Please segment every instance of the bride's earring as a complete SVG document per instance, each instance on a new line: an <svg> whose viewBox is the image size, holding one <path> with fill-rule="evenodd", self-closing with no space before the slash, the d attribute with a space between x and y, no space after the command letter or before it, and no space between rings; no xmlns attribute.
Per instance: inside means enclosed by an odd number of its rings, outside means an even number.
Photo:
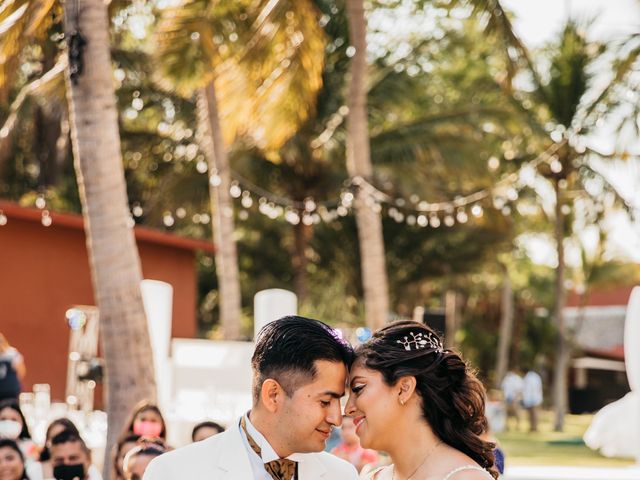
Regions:
<svg viewBox="0 0 640 480"><path fill-rule="evenodd" d="M405 400L401 399L399 401L401 405L401 406L405 406L405 402L406 404Z"/></svg>

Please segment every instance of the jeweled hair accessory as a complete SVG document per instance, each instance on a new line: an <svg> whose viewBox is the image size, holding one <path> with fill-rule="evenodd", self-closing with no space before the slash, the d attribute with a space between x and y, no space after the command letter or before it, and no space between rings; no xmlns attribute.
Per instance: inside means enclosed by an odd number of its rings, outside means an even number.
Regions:
<svg viewBox="0 0 640 480"><path fill-rule="evenodd" d="M438 338L430 332L424 334L421 332L417 334L411 332L408 334L412 337L406 336L401 340L397 340L396 342L402 345L406 351L425 349L430 349L439 352L443 352L443 347Z"/></svg>

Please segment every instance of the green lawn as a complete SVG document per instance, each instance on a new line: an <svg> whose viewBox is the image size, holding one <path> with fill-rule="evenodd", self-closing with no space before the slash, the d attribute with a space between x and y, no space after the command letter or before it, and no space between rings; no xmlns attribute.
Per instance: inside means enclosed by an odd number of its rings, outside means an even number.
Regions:
<svg viewBox="0 0 640 480"><path fill-rule="evenodd" d="M566 415L564 433L553 432L552 423L553 415L551 411L540 412L539 433L527 433L528 425L525 415L521 411L520 431L514 431L513 422L511 431L497 434L499 441L506 454L506 464L511 465L555 465L578 466L622 466L635 464L632 459L607 458L588 448L582 441L582 436L590 424L593 415Z"/></svg>

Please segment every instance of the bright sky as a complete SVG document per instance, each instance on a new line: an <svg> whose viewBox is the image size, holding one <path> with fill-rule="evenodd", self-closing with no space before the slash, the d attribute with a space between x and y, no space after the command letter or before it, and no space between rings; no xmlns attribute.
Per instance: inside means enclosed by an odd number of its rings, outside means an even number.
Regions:
<svg viewBox="0 0 640 480"><path fill-rule="evenodd" d="M568 16L582 20L594 20L590 33L594 40L617 40L632 32L640 32L640 0L502 0L503 5L515 14L514 28L525 44L531 48L540 47L557 35ZM640 262L640 222L631 225L622 214L609 220L612 250ZM634 203L640 212L640 161L618 162L604 167L610 180L628 200ZM532 242L531 254L535 261L543 263L553 263L555 256L552 246L542 241ZM601 151L612 151L614 144L613 137L605 126L591 138L590 145ZM640 153L640 140L636 139L632 151Z"/></svg>

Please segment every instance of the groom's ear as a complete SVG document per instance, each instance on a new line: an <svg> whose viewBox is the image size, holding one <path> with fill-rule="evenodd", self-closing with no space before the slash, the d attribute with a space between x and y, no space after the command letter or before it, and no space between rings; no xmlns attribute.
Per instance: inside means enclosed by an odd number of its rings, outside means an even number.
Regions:
<svg viewBox="0 0 640 480"><path fill-rule="evenodd" d="M282 398L285 393L282 387L276 380L269 378L264 381L261 388L261 400L263 407L272 413L275 413L282 402Z"/></svg>

